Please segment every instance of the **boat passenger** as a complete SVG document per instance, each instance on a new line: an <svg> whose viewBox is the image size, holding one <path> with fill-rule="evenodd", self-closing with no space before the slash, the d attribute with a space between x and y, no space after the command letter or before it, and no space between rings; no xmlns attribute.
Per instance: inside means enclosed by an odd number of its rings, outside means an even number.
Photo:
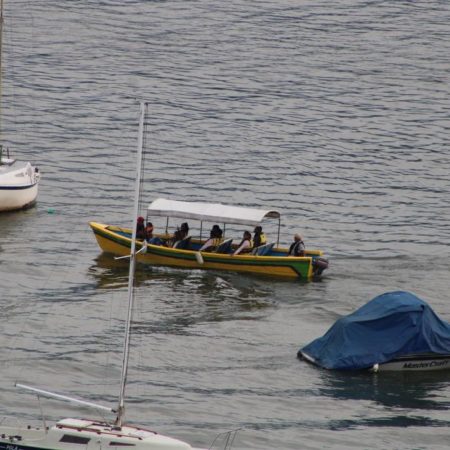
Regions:
<svg viewBox="0 0 450 450"><path fill-rule="evenodd" d="M189 228L188 223L182 223L180 227L177 227L177 228L173 235L168 241L167 243L169 247L173 247L180 241L188 237L189 232Z"/></svg>
<svg viewBox="0 0 450 450"><path fill-rule="evenodd" d="M153 230L154 228L152 223L151 222L147 222L147 224L145 228L145 237L147 241L151 240L153 237Z"/></svg>
<svg viewBox="0 0 450 450"><path fill-rule="evenodd" d="M189 233L189 226L187 222L183 223L182 222L180 229L180 236L182 236L182 240L183 239L187 237L188 237Z"/></svg>
<svg viewBox="0 0 450 450"><path fill-rule="evenodd" d="M267 243L267 240L265 235L262 230L262 227L260 226L256 226L254 230L253 246L256 248Z"/></svg>
<svg viewBox="0 0 450 450"><path fill-rule="evenodd" d="M184 238L183 236L184 236L183 232L178 228L177 228L174 233L172 237L167 241L167 245L170 247L174 247L175 245L176 244Z"/></svg>
<svg viewBox="0 0 450 450"><path fill-rule="evenodd" d="M290 246L288 254L288 256L292 256L299 257L305 256L305 245L300 234L296 233L294 236L294 241Z"/></svg>
<svg viewBox="0 0 450 450"><path fill-rule="evenodd" d="M145 230L146 239L149 244L156 245L164 245L164 241L160 238L156 236L153 235L153 230L154 228L152 223L148 221Z"/></svg>
<svg viewBox="0 0 450 450"><path fill-rule="evenodd" d="M251 238L251 233L248 231L244 231L243 236L243 238L238 247L230 256L234 256L243 253L249 252L253 246Z"/></svg>
<svg viewBox="0 0 450 450"><path fill-rule="evenodd" d="M146 238L145 227L144 222L144 218L145 217L139 216L137 220L136 233L136 239L142 240Z"/></svg>
<svg viewBox="0 0 450 450"><path fill-rule="evenodd" d="M199 250L200 251L204 251L211 248L217 247L222 242L223 238L223 232L219 225L214 225L211 230L210 233L210 237L203 245Z"/></svg>

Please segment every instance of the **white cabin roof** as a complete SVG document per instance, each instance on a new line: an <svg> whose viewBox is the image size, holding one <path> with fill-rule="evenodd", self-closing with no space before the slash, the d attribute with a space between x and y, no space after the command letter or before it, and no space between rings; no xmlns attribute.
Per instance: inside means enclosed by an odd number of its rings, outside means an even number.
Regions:
<svg viewBox="0 0 450 450"><path fill-rule="evenodd" d="M62 419L57 422L57 426L58 425L77 428L85 428L95 423L91 420L80 419L66 418L67 419Z"/></svg>
<svg viewBox="0 0 450 450"><path fill-rule="evenodd" d="M213 204L211 203L193 202L177 201L160 198L155 200L149 205L148 209L150 216L159 216L201 220L202 221L219 222L252 226L257 226L265 217L276 218L280 218L280 213L275 210L265 210L225 205L217 203Z"/></svg>
<svg viewBox="0 0 450 450"><path fill-rule="evenodd" d="M54 445L47 445L48 448L62 448L61 444L54 446L55 442L61 442L61 435L68 435L75 438L83 438L87 441L95 437L98 448L107 448L116 449L121 446L132 446L136 450L206 450L191 447L190 445L177 439L162 435L153 431L125 425L121 427L117 427L104 423L99 423L89 420L68 418L58 421L55 426L50 431L50 439ZM66 448L74 448L72 445Z"/></svg>

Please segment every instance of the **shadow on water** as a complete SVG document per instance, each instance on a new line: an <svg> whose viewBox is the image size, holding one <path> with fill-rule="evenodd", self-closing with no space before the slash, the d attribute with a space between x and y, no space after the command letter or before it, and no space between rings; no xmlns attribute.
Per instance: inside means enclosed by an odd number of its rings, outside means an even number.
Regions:
<svg viewBox="0 0 450 450"><path fill-rule="evenodd" d="M371 401L389 408L401 408L431 410L445 410L449 408L450 402L439 399L439 392L447 388L449 371L423 372L407 372L378 373L360 372L350 373L335 371L323 371L321 378L323 385L319 390L321 396L332 397L339 400L360 400Z"/></svg>
<svg viewBox="0 0 450 450"><path fill-rule="evenodd" d="M281 424L268 424L269 428L281 428L298 427L306 429L318 429L340 431L370 427L376 428L435 427L447 428L450 424L450 420L443 419L439 414L444 415L450 406L447 393L449 371L396 373L381 373L330 371L321 369L305 363L317 372L317 384L314 389L286 391L283 395L309 397L312 404L318 402L325 401L330 404L330 410L328 415L317 417L313 410L308 418L297 421L285 421ZM361 414L359 409L351 409L354 404L360 405L365 403L364 414ZM434 415L430 415L430 411L435 411ZM336 409L332 406L336 401ZM348 408L342 409L348 403Z"/></svg>
<svg viewBox="0 0 450 450"><path fill-rule="evenodd" d="M270 293L251 280L237 277L233 274L227 275L210 271L188 271L175 269L143 268L148 276L142 290L143 295L152 286L155 290L154 295L157 299L150 307L153 311L152 320L143 322L135 321L134 327L135 332L144 334L159 333L187 334L189 328L200 323L214 323L239 320L258 320L267 316L276 305Z"/></svg>
<svg viewBox="0 0 450 450"><path fill-rule="evenodd" d="M230 298L248 299L248 304L253 305L252 299L264 299L270 296L274 290L273 283L266 285L262 278L255 279L251 276L234 273L197 270L190 270L166 267L153 267L138 263L135 276L135 286L139 288L146 285L160 284L165 285L170 284L171 288L182 291L189 289L191 293L209 300L214 300ZM88 272L97 282L97 287L106 290L122 288L127 285L129 265L126 259L117 260L111 255L102 252L95 260L95 264L91 265ZM257 303L253 306L258 307L264 306L267 302Z"/></svg>
<svg viewBox="0 0 450 450"><path fill-rule="evenodd" d="M257 320L276 305L273 299L273 287L265 285L263 281L232 273L197 270L188 270L166 267L154 267L138 264L135 277L136 305L140 311L134 322L133 329L135 333L142 334L163 333L186 334L189 327L198 323L217 322L232 320ZM109 254L101 253L89 269L88 274L96 280L97 287L106 291L121 289L125 290L128 282L128 263L126 259L116 260Z"/></svg>
<svg viewBox="0 0 450 450"><path fill-rule="evenodd" d="M97 287L99 289L112 290L117 289L121 289L127 286L128 282L129 263L127 259L116 260L111 254L101 253L94 261L96 262L90 266L88 270L88 275L96 281ZM139 276L139 271L137 271L135 279L135 285L138 286L142 281L142 277Z"/></svg>

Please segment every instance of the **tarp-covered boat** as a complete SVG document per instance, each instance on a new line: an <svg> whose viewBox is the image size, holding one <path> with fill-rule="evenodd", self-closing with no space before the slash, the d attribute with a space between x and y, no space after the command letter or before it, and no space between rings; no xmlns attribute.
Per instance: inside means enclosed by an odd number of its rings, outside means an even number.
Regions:
<svg viewBox="0 0 450 450"><path fill-rule="evenodd" d="M381 294L351 314L340 319L322 336L299 350L298 356L323 368L345 370L356 370L367 369L375 371L382 370L440 370L450 368L450 324L440 319L426 302L411 293L402 291Z"/></svg>
<svg viewBox="0 0 450 450"><path fill-rule="evenodd" d="M279 247L280 212L273 210L263 210L229 205L178 201L159 198L153 201L148 208L148 217L167 217L165 234L157 235L162 240L163 245L147 244L141 240L137 244L141 251L137 256L139 261L147 264L179 267L189 269L208 269L234 271L288 278L307 280L319 275L329 266L321 250L306 249L305 255L298 257L288 257L288 249ZM253 251L229 257L237 247L229 238L228 231L223 243L210 251L200 251L206 239L202 238L203 222L219 223L228 224L252 227L258 226L265 218L278 219L278 235L277 242L270 242L252 250ZM131 243L131 229L94 222L89 222L100 247L104 252L121 256L129 255ZM167 226L169 218L186 219L200 221L199 236L190 236L184 240L186 245L171 245Z"/></svg>

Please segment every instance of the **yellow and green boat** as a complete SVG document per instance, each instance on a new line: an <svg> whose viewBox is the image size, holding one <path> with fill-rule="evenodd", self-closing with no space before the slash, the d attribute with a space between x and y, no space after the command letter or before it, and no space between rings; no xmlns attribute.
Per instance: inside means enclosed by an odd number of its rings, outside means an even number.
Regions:
<svg viewBox="0 0 450 450"><path fill-rule="evenodd" d="M157 198L148 208L147 217L166 217L166 233L154 235L159 237L164 245L152 245L143 240L138 240L136 244L138 249L137 260L141 263L158 266L169 266L190 269L206 269L231 271L294 279L309 280L320 275L329 266L321 250L306 250L305 256L299 257L288 256L288 249L279 246L280 212L273 210L263 210L225 205L193 202L184 202ZM198 251L206 240L202 236L204 222L223 223L226 236L226 225L241 225L249 227L258 226L266 218L278 218L278 235L277 242L271 242L253 249L250 253L231 255L238 246L225 236L222 243L210 251ZM94 222L89 222L100 247L104 252L117 256L129 256L132 239L132 229ZM164 244L172 237L168 232L169 218L200 221L199 237L189 236L171 247Z"/></svg>

